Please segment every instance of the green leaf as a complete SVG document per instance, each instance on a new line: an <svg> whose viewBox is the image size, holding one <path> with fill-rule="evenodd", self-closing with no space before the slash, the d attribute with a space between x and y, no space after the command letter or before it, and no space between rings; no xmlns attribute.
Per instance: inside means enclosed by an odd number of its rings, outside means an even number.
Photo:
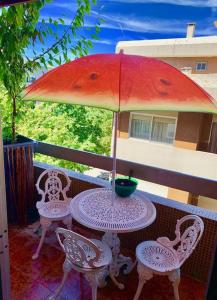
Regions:
<svg viewBox="0 0 217 300"><path fill-rule="evenodd" d="M52 30L52 23L57 27L61 24L65 24L64 18L58 18L58 20L50 18L42 18L40 21L40 10L52 0L40 0L26 4L22 4L1 9L0 20L0 83L2 83L6 96L5 107L2 109L0 98L0 109L3 113L3 132L8 132L8 128L11 128L12 119L18 123L27 113L20 101L19 95L23 88L27 83L27 79L33 77L35 73L44 68L62 63L62 61L69 61L69 53L76 57L88 54L88 50L92 45L90 33L87 28L82 27L84 23L86 15L90 12L91 6L96 1L90 0L76 0L77 9L75 14L72 18L70 27L64 26L61 31L57 30ZM85 145L81 146L84 148L92 144L90 133L84 141ZM100 30L100 20L96 20L96 25L93 35L97 35ZM78 129L78 125L69 123L67 127L74 131L73 127ZM29 124L29 134L36 130L33 124ZM17 110L12 113L13 108L12 99L15 99ZM47 47L45 40L53 41L53 43ZM46 134L46 136L54 136L52 131ZM65 141L63 137L61 142L63 145ZM34 57L30 55L26 56L27 53L31 53ZM30 118L29 122L35 122ZM69 136L73 140L70 132ZM79 147L77 143L74 147ZM59 132L63 131L60 127ZM43 133L41 136L45 137ZM80 134L84 135L81 131ZM35 47L37 42L37 48ZM82 114L80 116L82 120ZM83 37L81 36L82 31Z"/></svg>
<svg viewBox="0 0 217 300"><path fill-rule="evenodd" d="M54 47L52 50L54 54L58 54L59 52L58 47Z"/></svg>
<svg viewBox="0 0 217 300"><path fill-rule="evenodd" d="M44 40L41 33L39 31L38 36L38 37L41 43L44 44Z"/></svg>
<svg viewBox="0 0 217 300"><path fill-rule="evenodd" d="M54 58L52 59L56 62L55 63L59 65L60 61L58 59Z"/></svg>
<svg viewBox="0 0 217 300"><path fill-rule="evenodd" d="M63 26L65 23L65 21L61 18L59 18L59 20Z"/></svg>

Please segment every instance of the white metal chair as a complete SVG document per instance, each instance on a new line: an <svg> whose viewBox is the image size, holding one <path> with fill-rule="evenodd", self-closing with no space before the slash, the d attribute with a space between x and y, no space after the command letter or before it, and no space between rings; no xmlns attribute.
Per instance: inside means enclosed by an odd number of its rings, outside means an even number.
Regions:
<svg viewBox="0 0 217 300"><path fill-rule="evenodd" d="M197 245L202 235L204 228L204 224L200 217L193 215L188 215L177 221L175 233L176 237L174 241L170 241L167 237L161 237L156 240L158 241L147 241L143 242L137 246L136 251L136 255L138 263L137 268L139 277L139 281L136 293L133 300L138 300L142 290L144 284L153 277L154 274L163 275L167 275L172 283L173 287L175 300L180 300L179 295L178 288L180 280L180 268L185 261L191 254ZM192 224L189 226L190 222Z"/></svg>
<svg viewBox="0 0 217 300"><path fill-rule="evenodd" d="M69 230L70 228L71 230L72 218L69 210L69 206L71 199L66 196L66 194L69 189L71 181L67 175L64 172L57 169L48 169L43 172L39 177L37 181L36 186L38 192L41 196L41 200L37 202L36 206L38 210L40 217L40 223L42 228L42 232L40 241L37 249L35 253L32 257L32 259L37 259L39 255L47 231L53 221L58 221L62 220Z"/></svg>
<svg viewBox="0 0 217 300"><path fill-rule="evenodd" d="M74 232L63 228L57 228L56 233L60 244L62 248L66 255L63 267L64 274L60 285L55 292L53 296L49 297L49 300L55 300L58 295L63 287L69 273L73 269L79 272L84 273L87 280L90 284L92 288L92 300L97 300L97 288L100 284L100 279L105 273L109 268L112 261L112 254L111 250L107 244L99 240L93 239L89 239ZM117 286L120 287L120 285L111 273L109 275Z"/></svg>

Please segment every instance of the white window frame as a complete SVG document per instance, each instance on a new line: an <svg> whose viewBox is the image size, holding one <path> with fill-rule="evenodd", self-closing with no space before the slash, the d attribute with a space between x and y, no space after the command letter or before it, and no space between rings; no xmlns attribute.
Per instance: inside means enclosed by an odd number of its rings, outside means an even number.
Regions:
<svg viewBox="0 0 217 300"><path fill-rule="evenodd" d="M174 140L176 132L177 126L177 119L179 118L167 115L154 114L150 114L138 112L130 112L129 124L128 129L128 139L134 139L138 141L146 142L155 143L163 145L173 146L173 142L172 144L168 143L158 142L160 141L155 141L151 140L152 131L153 121L154 117L168 118L176 120L175 121L175 127L173 139ZM134 115L139 115L151 117L151 129L149 135L149 139L145 139L133 137L131 135L131 127L133 116Z"/></svg>
<svg viewBox="0 0 217 300"><path fill-rule="evenodd" d="M196 68L195 66L196 71L202 72L207 70L208 66L208 62L206 61L197 61L196 64ZM202 64L200 65L205 64L205 69L202 69L198 68L199 63L200 64Z"/></svg>

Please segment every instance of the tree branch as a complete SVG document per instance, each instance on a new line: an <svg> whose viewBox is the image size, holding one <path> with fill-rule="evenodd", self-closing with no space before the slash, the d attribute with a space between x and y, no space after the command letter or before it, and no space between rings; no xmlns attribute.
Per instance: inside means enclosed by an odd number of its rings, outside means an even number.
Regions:
<svg viewBox="0 0 217 300"><path fill-rule="evenodd" d="M48 53L54 48L61 43L66 36L69 31L70 31L71 27L73 24L77 16L77 12L79 11L78 9L74 18L67 29L64 32L61 38L57 41L51 46L48 48L43 52L39 55L37 56L32 60L30 61L33 62L34 62L38 60L42 57Z"/></svg>

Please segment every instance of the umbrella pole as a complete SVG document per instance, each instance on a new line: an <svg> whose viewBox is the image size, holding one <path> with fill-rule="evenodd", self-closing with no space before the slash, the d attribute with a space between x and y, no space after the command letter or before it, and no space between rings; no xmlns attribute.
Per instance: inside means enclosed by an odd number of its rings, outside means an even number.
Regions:
<svg viewBox="0 0 217 300"><path fill-rule="evenodd" d="M113 119L113 136L112 147L113 145L112 154L113 160L112 177L112 205L114 204L115 194L115 186L116 168L116 156L117 142L117 138L118 120L118 113L116 112L114 112Z"/></svg>

